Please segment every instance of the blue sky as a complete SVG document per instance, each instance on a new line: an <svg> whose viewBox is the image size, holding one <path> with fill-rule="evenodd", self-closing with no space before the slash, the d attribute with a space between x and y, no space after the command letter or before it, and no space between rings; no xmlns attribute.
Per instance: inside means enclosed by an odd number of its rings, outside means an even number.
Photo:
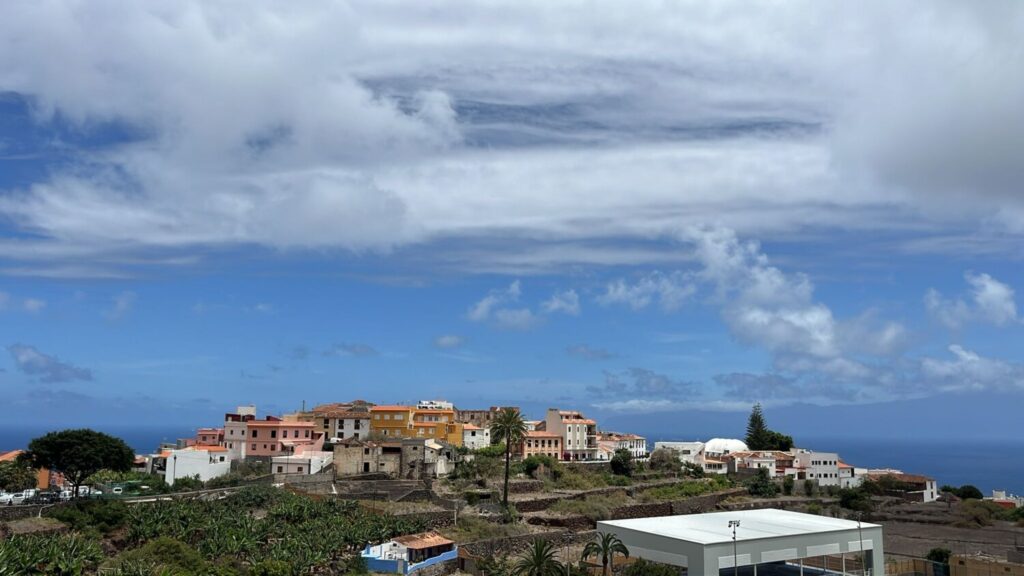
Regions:
<svg viewBox="0 0 1024 576"><path fill-rule="evenodd" d="M830 422L857 420L862 435L1014 437L1022 431L1014 409L1024 398L1023 324L1016 302L1024 224L1021 52L1024 9L1014 3L902 7L889 5L637 3L628 10L522 2L487 7L459 2L438 10L386 2L288 4L184 2L156 7L104 0L83 5L58 1L0 6L0 389L13 425L207 424L239 402L277 413L311 403L361 398L386 403L442 397L464 406L520 404L536 415L550 405L580 408L614 427L702 436L734 432L755 400L767 406L774 425L808 435L827 436Z"/></svg>

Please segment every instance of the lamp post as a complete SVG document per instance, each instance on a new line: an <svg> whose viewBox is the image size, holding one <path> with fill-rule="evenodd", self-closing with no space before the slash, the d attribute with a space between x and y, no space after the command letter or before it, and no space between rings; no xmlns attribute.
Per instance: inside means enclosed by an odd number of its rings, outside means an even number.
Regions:
<svg viewBox="0 0 1024 576"><path fill-rule="evenodd" d="M729 526L732 530L732 538L734 546L734 576L738 576L738 563L737 540L737 529L740 525L740 520L729 520Z"/></svg>
<svg viewBox="0 0 1024 576"><path fill-rule="evenodd" d="M861 519L862 521L863 512L858 512L857 519L858 530L859 540L859 545L861 558L862 568L862 574L865 575L867 574L866 562L866 555L864 549L864 542L862 532Z"/></svg>

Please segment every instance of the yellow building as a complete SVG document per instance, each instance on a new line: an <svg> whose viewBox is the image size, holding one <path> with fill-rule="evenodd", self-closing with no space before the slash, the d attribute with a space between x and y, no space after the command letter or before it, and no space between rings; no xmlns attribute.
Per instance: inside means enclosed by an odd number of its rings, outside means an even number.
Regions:
<svg viewBox="0 0 1024 576"><path fill-rule="evenodd" d="M375 406L370 409L371 417L370 424L371 432L389 438L429 438L460 447L463 442L463 425L455 421L455 411L451 409L420 409L409 406Z"/></svg>

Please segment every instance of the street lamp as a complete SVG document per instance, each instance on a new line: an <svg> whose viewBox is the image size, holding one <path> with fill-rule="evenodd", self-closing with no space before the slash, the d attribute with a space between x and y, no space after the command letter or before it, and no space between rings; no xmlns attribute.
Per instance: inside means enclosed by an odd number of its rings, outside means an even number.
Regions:
<svg viewBox="0 0 1024 576"><path fill-rule="evenodd" d="M863 512L858 512L857 519L860 552L861 556L862 572L863 576L867 574L866 561L866 556L864 548L864 542L862 532L861 519L862 521Z"/></svg>
<svg viewBox="0 0 1024 576"><path fill-rule="evenodd" d="M734 546L734 576L738 576L738 565L737 542L737 529L740 525L740 520L729 520L729 526L732 530L732 538Z"/></svg>

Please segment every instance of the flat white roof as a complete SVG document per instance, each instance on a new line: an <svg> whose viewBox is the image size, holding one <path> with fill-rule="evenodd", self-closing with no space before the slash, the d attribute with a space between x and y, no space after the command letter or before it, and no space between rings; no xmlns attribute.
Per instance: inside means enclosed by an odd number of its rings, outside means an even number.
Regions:
<svg viewBox="0 0 1024 576"><path fill-rule="evenodd" d="M738 542L762 539L858 529L858 522L776 509L752 510L669 516L598 522L602 526L617 527L702 544L732 542L732 530L729 526L730 521L739 519L740 525L736 532ZM860 527L873 528L879 525L862 522Z"/></svg>

